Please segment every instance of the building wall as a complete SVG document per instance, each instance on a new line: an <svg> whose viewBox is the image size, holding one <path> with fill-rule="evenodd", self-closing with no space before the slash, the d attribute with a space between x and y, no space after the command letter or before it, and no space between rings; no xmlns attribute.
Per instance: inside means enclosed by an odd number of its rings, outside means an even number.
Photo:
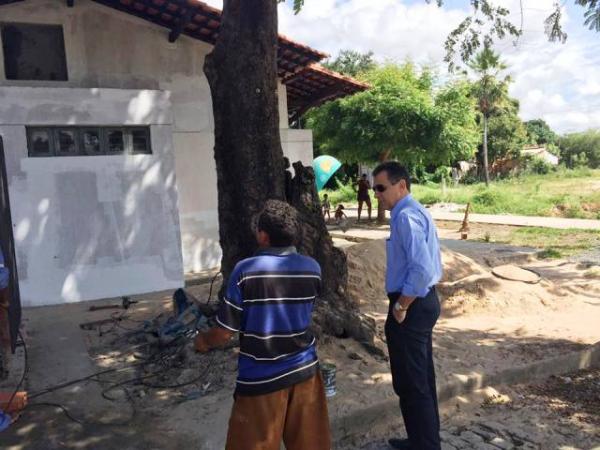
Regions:
<svg viewBox="0 0 600 450"><path fill-rule="evenodd" d="M7 168L22 301L25 306L62 303L181 287L183 275L172 132L172 117L168 92L142 90L84 89L0 87L0 129L7 158ZM51 125L66 123L73 125L104 125L121 124L150 126L153 155L128 155L28 158L26 124Z"/></svg>
<svg viewBox="0 0 600 450"><path fill-rule="evenodd" d="M214 139L214 125L209 86L203 71L204 59L212 46L182 35L174 44L167 41L168 30L88 0L77 0L74 8L67 8L65 0L28 0L0 7L2 22L59 24L63 26L69 80L61 82L41 81L10 81L4 79L3 57L0 57L0 87L36 87L38 99L51 106L23 105L23 100L11 93L12 99L0 117L1 134L10 137L11 145L7 145L12 203L22 189L27 190L31 198L26 201L38 201L34 190L40 190L30 182L23 184L23 173L61 172L67 164L77 173L94 163L93 173L111 173L114 180L122 166L141 175L153 165L140 156L131 157L57 158L34 160L26 158L24 143L25 126L51 122L56 125L86 122L94 125L131 123L148 123L152 125L152 137L164 141L166 146L156 158L164 155L169 160L163 163L174 186L165 186L164 194L174 202L168 207L179 216L176 224L181 232L174 234L181 243L181 255L184 271L197 271L217 266L221 257L218 235L216 176L213 153ZM306 130L288 130L285 86L279 85L280 122L284 152L294 161L299 159L308 165L312 159L312 135ZM90 288L75 294L60 290L63 302L116 294L105 286L98 292L93 292L92 286L96 281L87 267ZM22 273L31 275L32 243L21 244L18 258ZM168 117L156 118L154 99L162 96L169 99ZM25 303L36 304L47 301L37 297L44 290L31 287L24 290ZM97 94L114 93L111 102L105 103L103 108L96 108ZM25 111L19 124L10 122L11 108ZM145 286L173 285L169 274L168 283L149 282ZM23 218L36 208L30 206L29 212L22 208ZM146 278L154 280L154 266ZM92 265L98 269L102 263L95 259ZM63 105L62 98L70 98L71 104ZM173 272L177 269L181 278L181 267L175 263ZM147 220L152 215L143 213ZM78 159L70 163L65 159ZM61 300L55 296L53 302Z"/></svg>

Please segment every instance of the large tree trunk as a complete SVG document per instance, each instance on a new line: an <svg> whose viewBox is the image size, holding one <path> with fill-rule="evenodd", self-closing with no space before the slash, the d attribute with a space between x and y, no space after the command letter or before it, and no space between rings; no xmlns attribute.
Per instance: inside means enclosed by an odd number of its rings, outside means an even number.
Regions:
<svg viewBox="0 0 600 450"><path fill-rule="evenodd" d="M225 0L218 39L212 52L206 58L204 68L211 90L215 127L215 141L214 154L216 163L217 177L220 243L223 251L221 267L225 280L239 260L252 254L257 247L251 225L252 218L261 208L267 198L284 199L284 162L280 139L277 90L277 0Z"/></svg>
<svg viewBox="0 0 600 450"><path fill-rule="evenodd" d="M207 56L204 68L211 89L215 128L215 156L217 175L220 244L223 251L221 270L225 281L238 261L253 254L256 249L255 237L252 229L252 218L262 207L267 199L285 199L284 159L280 140L277 89L277 4L276 0L225 0L218 39L212 53ZM346 298L347 268L345 255L338 249L334 248L321 213L312 169L295 162L294 167L296 175L292 181L291 196L287 200L299 210L303 226L299 248L300 252L314 257L320 263L323 273L323 295L317 306L316 323L318 331L341 336L354 337L368 345L374 338L374 325L359 315L357 305L348 305Z"/></svg>
<svg viewBox="0 0 600 450"><path fill-rule="evenodd" d="M490 179L489 178L489 174L488 151L488 120L486 115L484 113L483 118L483 124L484 128L483 133L483 157L484 173L486 186L489 186Z"/></svg>

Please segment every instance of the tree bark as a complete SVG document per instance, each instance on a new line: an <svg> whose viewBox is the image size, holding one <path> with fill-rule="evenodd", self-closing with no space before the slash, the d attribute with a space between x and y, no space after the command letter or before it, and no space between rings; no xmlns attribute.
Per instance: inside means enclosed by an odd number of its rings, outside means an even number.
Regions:
<svg viewBox="0 0 600 450"><path fill-rule="evenodd" d="M484 127L483 134L483 159L485 182L486 186L489 186L490 179L489 176L488 150L488 118L484 113L483 118L483 123Z"/></svg>
<svg viewBox="0 0 600 450"><path fill-rule="evenodd" d="M257 249L251 220L269 198L284 200L285 181L283 153L280 139L277 88L277 0L225 0L218 39L212 52L206 57L204 68L211 90L215 129L214 156L216 160L220 243L223 253L221 268L225 280L239 260L252 254Z"/></svg>
<svg viewBox="0 0 600 450"><path fill-rule="evenodd" d="M375 334L374 322L361 316L357 305L349 305L346 297L347 267L345 254L334 246L322 216L312 168L303 167L301 163L294 163L295 175L292 181L289 198L285 195L285 166L280 139L277 88L277 0L225 0L220 31L213 52L206 57L204 68L211 89L215 128L214 156L216 160L220 242L223 253L221 268L225 283L237 261L252 255L257 248L251 220L268 199L286 200L298 210L301 218L302 230L298 247L300 252L314 257L321 265L323 292L316 306L315 323L317 332L355 338L371 349Z"/></svg>

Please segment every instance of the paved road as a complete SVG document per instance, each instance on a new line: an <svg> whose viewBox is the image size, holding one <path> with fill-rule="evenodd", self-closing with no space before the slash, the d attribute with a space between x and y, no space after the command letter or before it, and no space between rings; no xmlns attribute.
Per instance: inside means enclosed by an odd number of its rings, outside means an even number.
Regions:
<svg viewBox="0 0 600 450"><path fill-rule="evenodd" d="M473 214L469 214L469 221L475 223L483 223L505 225L539 227L561 229L577 229L600 230L600 220L579 219L575 219L548 217L524 216L506 215ZM442 211L433 209L431 211L432 217L436 220L444 220L462 222L464 215L463 213L455 213Z"/></svg>

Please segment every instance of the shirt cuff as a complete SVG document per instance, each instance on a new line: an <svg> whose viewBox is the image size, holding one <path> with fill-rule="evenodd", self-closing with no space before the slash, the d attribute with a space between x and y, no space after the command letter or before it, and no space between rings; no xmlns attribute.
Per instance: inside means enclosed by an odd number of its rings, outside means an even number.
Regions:
<svg viewBox="0 0 600 450"><path fill-rule="evenodd" d="M410 283L405 283L401 291L403 296L416 297L425 297L428 293L430 288L426 287L417 287Z"/></svg>

